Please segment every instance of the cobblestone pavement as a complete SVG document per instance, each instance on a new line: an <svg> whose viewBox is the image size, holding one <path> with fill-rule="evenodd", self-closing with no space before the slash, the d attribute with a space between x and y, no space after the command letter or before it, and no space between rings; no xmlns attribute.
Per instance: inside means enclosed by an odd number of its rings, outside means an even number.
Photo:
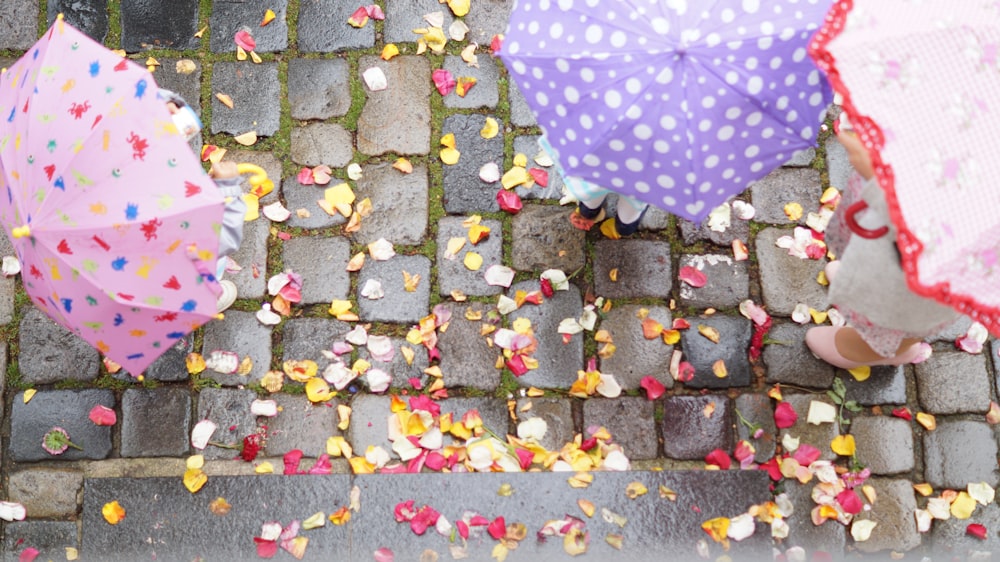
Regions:
<svg viewBox="0 0 1000 562"><path fill-rule="evenodd" d="M2 523L1 556L12 561L35 547L45 559L61 560L75 547L83 560L251 559L264 521L302 519L348 505L351 488L361 489L361 509L346 525L301 531L309 539L304 558L371 560L376 548L391 548L399 561L449 559L448 539L417 535L393 519L393 506L408 499L432 506L454 521L467 509L526 523L529 537L510 560L567 559L559 538L537 543L533 535L548 520L579 512L576 499L587 499L609 511L589 519L591 558L693 559L700 541L709 560L725 552L700 529L712 517L734 517L784 491L794 507L786 539L772 541L767 524L757 522L754 537L731 544L733 559L768 558L776 552L864 559L983 559L1000 545L1000 508L990 500L968 519L935 520L929 532L919 533L913 511L972 483L998 484L996 433L985 416L996 396L996 343L978 355L957 350L953 343L970 325L963 321L939 336L932 359L914 367L876 369L864 383L813 358L803 345L804 326L791 320L797 304L825 311L825 290L816 280L825 262L794 257L775 243L817 210L825 187L846 185L848 160L832 138L796 157L741 196L757 213L718 232L649 211L638 236L616 241L571 227L555 173L546 186L517 187L525 207L516 216L499 211L497 185L480 180L480 169L491 162L508 171L517 153L536 156L538 129L526 104L486 46L505 26L511 0L472 0L470 13L458 19L438 0L379 0L385 18L356 29L345 22L360 5L342 0L170 0L4 0L0 5L0 66L23 54L57 13L112 48L123 48L140 64L155 56L157 80L197 105L206 123L204 142L228 148L228 158L260 164L280 185L261 205L281 200L293 214L286 223L248 222L234 280L241 299L232 310L174 347L138 380L126 373L110 374L95 350L48 320L22 297L17 278L0 279L0 321L4 336L0 444L3 477L0 498L26 507L26 520ZM553 451L604 426L631 461L632 473L599 472L590 488L571 488L564 473L355 475L346 460L334 458L330 476L274 476L254 474L265 460L280 469L289 450L315 460L328 451L328 438L342 436L358 453L379 444L396 459L385 423L399 397L436 384L435 364L448 391L439 406L457 417L475 409L493 432L517 434L517 421L538 416L548 422L542 446ZM762 470L705 471L705 457L717 449L734 454L740 439L752 442L759 464L787 451L786 433L844 468L852 464L830 448L840 433L854 436L857 464L870 469L874 502L857 519L878 522L867 541L856 541L851 528L834 520L813 525L817 478L801 485L793 472L775 486ZM324 404L312 405L297 382L271 396L261 380L289 360L315 360L321 372L331 363L328 351L360 324L390 339L396 359L385 363L361 347L352 353L392 376L389 393L370 392L363 376ZM536 367L518 378L498 365L499 349L488 343L484 320L502 297L538 290L540 272L552 268L573 274L569 289L500 318L502 328L528 318L537 340ZM324 191L297 181L299 169L323 164L372 204L372 212L354 231L315 204ZM257 322L270 277L288 268L302 276L302 302L276 327ZM577 375L604 344L598 330L612 338L617 350L597 363L625 389L619 398L569 396ZM195 424L208 418L219 426L204 453L208 484L195 495L181 485ZM443 29L460 20L470 29L463 41L450 40L443 54L417 54L417 32L432 12L441 12ZM474 248L485 264L473 272L459 260L446 257L450 239L467 235L466 219L479 214L492 234ZM232 351L253 361L247 375L187 371L188 352ZM453 316L432 357L405 335L439 304ZM830 404L838 380L861 411L843 413L849 423L807 424L816 402ZM747 359L755 325L737 311L747 298L765 307L774 319L759 360ZM579 318L596 296L613 301L594 329L565 339L556 330L565 318ZM674 346L644 336L639 311L666 326L683 317L691 323ZM441 68L478 81L465 97L438 94L431 73ZM58 424L85 447L52 457L39 446L43 433ZM397 256L347 272L350 259L381 237L394 245ZM268 435L259 457L249 464L227 447L258 431ZM261 63L237 59L232 35L244 26L253 33ZM790 428L775 428L776 385L799 418ZM482 271L496 263L517 271L511 288L488 284ZM696 370L691 381L675 382L670 363L675 348ZM469 545L469 558L489 560L496 542L482 532ZM100 427L87 419L95 403L115 409L119 423ZM336 320L327 312L334 300L350 300L361 321ZM461 156L455 165L441 164L439 140L452 133ZM114 499L127 509L126 519L113 528L101 516L101 507ZM899 408L935 415L936 430L890 413ZM677 279L685 265L705 272L708 283L696 289ZM371 92L361 74L376 66L384 72L389 88ZM280 414L256 417L250 408L255 398L275 399ZM649 375L667 389L652 401L639 385ZM386 295L376 301L360 295L369 280L379 280ZM651 492L630 501L623 492L630 482L643 482ZM228 515L213 515L207 504L222 496L233 506ZM476 42L479 67L468 66L459 55ZM783 208L792 201L805 207L802 219L790 221ZM486 140L480 133L490 117L500 122L499 134ZM733 260L734 239L749 246L750 260ZM262 139L243 148L232 137L252 130ZM986 526L984 541L965 534L969 522ZM354 409L349 427L341 430L338 405ZM402 53L387 62L378 55L392 42ZM718 344L699 334L698 325L719 330ZM625 536L621 553L603 539L608 534ZM364 177L348 181L347 165L359 163ZM404 274L421 276L414 292L404 289ZM400 156L412 162L412 174L392 167ZM194 73L177 73L181 58L195 62ZM277 18L265 27L258 25L268 8ZM728 367L724 378L712 373L719 359ZM928 498L913 487L921 482L933 487ZM232 110L215 93L232 96ZM618 528L615 512L629 520Z"/></svg>

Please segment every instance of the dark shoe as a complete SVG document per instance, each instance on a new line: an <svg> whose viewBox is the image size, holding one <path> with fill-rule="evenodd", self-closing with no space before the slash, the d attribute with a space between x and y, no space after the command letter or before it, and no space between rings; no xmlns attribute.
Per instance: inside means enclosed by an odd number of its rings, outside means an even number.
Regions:
<svg viewBox="0 0 1000 562"><path fill-rule="evenodd" d="M634 234L638 231L641 222L646 213L649 208L648 204L641 212L638 218L634 222L628 223L623 223L616 214L615 220L615 226L617 233L621 236L628 236Z"/></svg>
<svg viewBox="0 0 1000 562"><path fill-rule="evenodd" d="M585 219L593 221L598 221L603 216L604 208L604 202L602 201L601 205L595 209L591 209L582 203L578 203L577 208L577 212Z"/></svg>

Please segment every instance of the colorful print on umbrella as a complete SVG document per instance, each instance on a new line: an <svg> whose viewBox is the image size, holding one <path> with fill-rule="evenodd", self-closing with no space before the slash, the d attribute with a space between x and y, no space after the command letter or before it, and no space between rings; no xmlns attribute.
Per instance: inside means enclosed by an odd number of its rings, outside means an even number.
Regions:
<svg viewBox="0 0 1000 562"><path fill-rule="evenodd" d="M500 55L568 173L699 222L714 208L804 149L813 146L832 94L805 50L811 35L821 24L831 0L721 0L698 2L683 0L516 0Z"/></svg>
<svg viewBox="0 0 1000 562"><path fill-rule="evenodd" d="M34 304L136 376L184 335L216 316L216 295L220 289L213 275L223 208L222 197L181 134L175 128L150 72L110 51L58 18L44 36L0 77L0 218L22 263L22 281Z"/></svg>
<svg viewBox="0 0 1000 562"><path fill-rule="evenodd" d="M997 155L997 132L1000 128L1000 3L994 1L906 0L837 1L809 49L841 97L851 124L871 154L876 175L886 195L909 288L915 292L956 308L986 326L994 335L1000 336L1000 195L1000 159Z"/></svg>

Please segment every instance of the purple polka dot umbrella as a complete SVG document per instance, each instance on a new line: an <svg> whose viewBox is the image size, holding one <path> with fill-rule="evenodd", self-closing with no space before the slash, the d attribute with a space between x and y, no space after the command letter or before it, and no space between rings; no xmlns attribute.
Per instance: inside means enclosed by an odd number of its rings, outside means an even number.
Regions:
<svg viewBox="0 0 1000 562"><path fill-rule="evenodd" d="M499 56L521 90L566 172L700 223L712 209L789 159L798 151L812 146L833 94L806 51L809 40L822 23L831 0L516 0Z"/></svg>

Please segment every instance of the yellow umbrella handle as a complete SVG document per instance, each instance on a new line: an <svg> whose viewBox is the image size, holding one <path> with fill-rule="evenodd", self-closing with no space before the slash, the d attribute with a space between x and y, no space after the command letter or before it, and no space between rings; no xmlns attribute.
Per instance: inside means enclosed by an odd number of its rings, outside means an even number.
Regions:
<svg viewBox="0 0 1000 562"><path fill-rule="evenodd" d="M268 177L267 173L262 167L249 163L237 163L237 172L240 174L251 174L249 181L251 188L250 192L258 197L262 197L272 191L274 187L273 182Z"/></svg>

